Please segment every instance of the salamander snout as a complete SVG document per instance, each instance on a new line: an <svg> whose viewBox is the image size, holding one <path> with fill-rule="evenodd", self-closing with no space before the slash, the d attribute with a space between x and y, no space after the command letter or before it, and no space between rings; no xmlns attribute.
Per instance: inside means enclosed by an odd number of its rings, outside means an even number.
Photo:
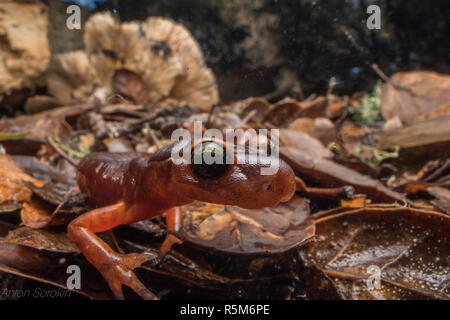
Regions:
<svg viewBox="0 0 450 320"><path fill-rule="evenodd" d="M263 183L261 187L261 198L265 197L272 200L275 205L281 202L285 202L290 200L295 192L295 176L293 171L290 166L285 163L285 162L280 160L278 171L272 176L270 181Z"/></svg>

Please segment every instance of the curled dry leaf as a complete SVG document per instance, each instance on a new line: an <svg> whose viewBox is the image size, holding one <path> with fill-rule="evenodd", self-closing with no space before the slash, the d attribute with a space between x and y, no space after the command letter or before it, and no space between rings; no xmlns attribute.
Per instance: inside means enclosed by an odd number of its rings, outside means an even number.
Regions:
<svg viewBox="0 0 450 320"><path fill-rule="evenodd" d="M344 299L421 299L425 298L450 299L450 278L448 257L450 244L450 217L436 212L397 207L373 206L372 207L349 210L341 209L316 215L316 240L302 248L302 258L307 266L313 270L306 282L309 294L325 297L338 297ZM319 282L323 286L319 288L310 286ZM381 282L373 280L379 274Z"/></svg>
<svg viewBox="0 0 450 320"><path fill-rule="evenodd" d="M312 118L325 117L328 105L329 99L326 97L321 96L309 101L302 101L301 104L302 107L301 116L308 117ZM332 97L330 97L330 100L332 100Z"/></svg>
<svg viewBox="0 0 450 320"><path fill-rule="evenodd" d="M288 122L292 121L299 117L301 113L302 109L302 105L299 101L290 98L286 98L272 105L266 114L263 120L264 122L268 122L278 127L284 126L288 124Z"/></svg>
<svg viewBox="0 0 450 320"><path fill-rule="evenodd" d="M148 100L147 93L143 82L139 75L131 71L124 69L118 69L114 74L112 81L113 92L122 96L126 99L130 99L135 104L145 104Z"/></svg>
<svg viewBox="0 0 450 320"><path fill-rule="evenodd" d="M34 228L42 228L48 225L52 222L51 210L46 206L42 205L38 202L32 202L28 203L24 203L21 212L21 219L24 224L29 227Z"/></svg>
<svg viewBox="0 0 450 320"><path fill-rule="evenodd" d="M58 183L48 182L44 187L38 187L28 183L24 184L33 192L33 196L30 202L24 204L21 213L22 222L27 226L34 228L43 228L47 226L65 225L77 215L91 209L87 204L87 195L75 192L75 182L70 180L64 183Z"/></svg>
<svg viewBox="0 0 450 320"><path fill-rule="evenodd" d="M237 111L240 115L242 119L246 118L252 111L255 114L249 120L252 122L262 123L266 113L270 107L270 103L266 99L262 98L257 98L251 97L244 100L236 102L232 106L232 108Z"/></svg>
<svg viewBox="0 0 450 320"><path fill-rule="evenodd" d="M49 225L58 225L66 223L69 219L73 218L74 213L78 212L76 206L82 204L84 200L82 197L73 196L68 199L67 196L71 196L70 191L75 186L74 182L67 181L55 184L51 182L38 180L28 175L23 169L19 167L9 155L0 155L0 205L17 205L14 209L22 208L21 213L22 222L26 225L33 228L42 228ZM37 161L31 161L32 157L17 157L16 159L26 167L29 172L36 173L42 178L49 178L48 180L57 180L61 178L58 174L49 167ZM62 203L66 203L72 206L69 214L61 210L57 214L53 214L54 210ZM37 198L32 197L33 193ZM3 210L8 209L2 206Z"/></svg>
<svg viewBox="0 0 450 320"><path fill-rule="evenodd" d="M309 205L306 199L300 198L295 198L288 203L282 204L274 208L268 208L256 210L248 210L236 207L225 207L221 205L216 205L201 203L196 203L183 207L183 219L182 238L188 241L204 247L212 248L217 251L239 254L267 254L286 251L304 243L314 235L314 229L308 220L309 212Z"/></svg>
<svg viewBox="0 0 450 320"><path fill-rule="evenodd" d="M411 123L418 117L434 111L448 104L450 100L450 76L433 72L423 71L417 71L413 72L402 72L391 75L390 82L385 84L382 89L381 100L381 107L382 113L385 119L390 119L397 116L404 122Z"/></svg>
<svg viewBox="0 0 450 320"><path fill-rule="evenodd" d="M25 182L30 182L37 186L42 186L46 183L30 176L14 163L13 159L9 155L0 154L0 204L8 204L29 201L32 193L27 187L22 184Z"/></svg>

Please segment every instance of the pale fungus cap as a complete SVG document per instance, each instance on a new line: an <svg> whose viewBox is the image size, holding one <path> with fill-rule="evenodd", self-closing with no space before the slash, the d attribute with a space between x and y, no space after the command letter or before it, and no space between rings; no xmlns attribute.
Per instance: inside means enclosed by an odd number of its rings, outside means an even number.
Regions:
<svg viewBox="0 0 450 320"><path fill-rule="evenodd" d="M94 14L86 23L84 38L86 50L61 54L56 57L56 62L49 74L47 82L50 93L62 104L92 102L94 98L104 97L114 93L120 93L138 104L154 103L170 98L186 102L192 107L207 112L218 100L218 91L213 73L205 64L203 55L197 42L186 28L170 19L159 17L150 17L143 22L132 22L120 23L109 13Z"/></svg>

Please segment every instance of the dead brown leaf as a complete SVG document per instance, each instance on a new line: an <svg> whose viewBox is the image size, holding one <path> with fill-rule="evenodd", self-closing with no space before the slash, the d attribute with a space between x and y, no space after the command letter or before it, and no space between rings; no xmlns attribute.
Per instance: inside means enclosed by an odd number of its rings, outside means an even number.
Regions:
<svg viewBox="0 0 450 320"><path fill-rule="evenodd" d="M307 200L298 197L285 204L281 204L274 208L268 208L257 210L248 210L236 207L227 207L202 203L197 203L183 207L184 222L183 227L183 238L203 247L213 248L224 252L246 254L282 252L305 243L308 239L314 235L314 229L308 221L309 207Z"/></svg>
<svg viewBox="0 0 450 320"><path fill-rule="evenodd" d="M433 196L435 199L431 201L431 203L444 212L450 215L450 190L440 187L435 186L431 186L426 189L426 190L429 194Z"/></svg>
<svg viewBox="0 0 450 320"><path fill-rule="evenodd" d="M403 203L409 203L409 201L401 194L391 190L379 182L326 158L331 157L332 153L321 145L319 141L315 140L315 143L306 146L315 146L310 148L302 147L301 141L299 137L300 132L296 132L290 139L285 139L289 136L284 134L289 132L282 129L280 132L280 139L282 143L280 149L280 155L296 172L309 178L320 186L328 187L341 187L347 185L353 186L358 194L366 194L368 198L375 202L388 202L399 201ZM315 139L310 137L308 139Z"/></svg>
<svg viewBox="0 0 450 320"><path fill-rule="evenodd" d="M450 299L450 278L448 257L450 241L450 217L436 212L394 207L370 207L323 215L319 214L316 220L316 241L307 244L303 250L303 258L307 266L316 270L312 274L322 280L322 293L327 296L337 296L343 299L421 299L425 298L442 299ZM307 288L317 294L317 288ZM375 276L379 275L380 282L376 282Z"/></svg>
<svg viewBox="0 0 450 320"><path fill-rule="evenodd" d="M125 69L116 70L112 79L112 89L114 93L124 96L125 99L129 98L134 104L138 104L142 105L146 103L148 99L146 89L144 84L140 76L132 71Z"/></svg>
<svg viewBox="0 0 450 320"><path fill-rule="evenodd" d="M450 76L427 71L415 71L413 72L402 72L392 75L390 79L390 83L386 83L383 87L381 97L381 103L382 113L385 119L390 119L397 116L404 122L411 123L420 116L434 111L448 104L450 100Z"/></svg>
<svg viewBox="0 0 450 320"><path fill-rule="evenodd" d="M28 188L23 185L24 182L29 182L34 184L38 186L43 186L46 182L35 179L27 174L20 168L16 165L11 157L7 155L0 154L0 204L16 203L21 202L29 201L31 196L31 192Z"/></svg>

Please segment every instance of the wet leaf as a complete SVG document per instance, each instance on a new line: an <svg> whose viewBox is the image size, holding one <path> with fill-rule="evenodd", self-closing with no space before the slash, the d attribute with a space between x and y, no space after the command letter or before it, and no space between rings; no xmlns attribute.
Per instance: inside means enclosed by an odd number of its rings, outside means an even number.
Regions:
<svg viewBox="0 0 450 320"><path fill-rule="evenodd" d="M182 237L203 247L208 247L225 252L246 254L282 252L302 244L314 235L314 229L308 221L309 207L307 200L300 198L296 198L285 204L281 204L274 208L268 208L256 210L248 210L236 207L225 207L221 205L216 205L201 203L197 203L183 207L183 221Z"/></svg>
<svg viewBox="0 0 450 320"><path fill-rule="evenodd" d="M324 280L323 295L335 293L342 299L420 299L424 298L443 299L450 299L449 274L450 217L436 212L396 207L371 207L332 213L318 214L315 219L316 231L316 239L302 248L302 257L307 266L317 270L315 275ZM379 288L369 285L368 279L379 271L381 282ZM313 291L318 288L308 288Z"/></svg>

